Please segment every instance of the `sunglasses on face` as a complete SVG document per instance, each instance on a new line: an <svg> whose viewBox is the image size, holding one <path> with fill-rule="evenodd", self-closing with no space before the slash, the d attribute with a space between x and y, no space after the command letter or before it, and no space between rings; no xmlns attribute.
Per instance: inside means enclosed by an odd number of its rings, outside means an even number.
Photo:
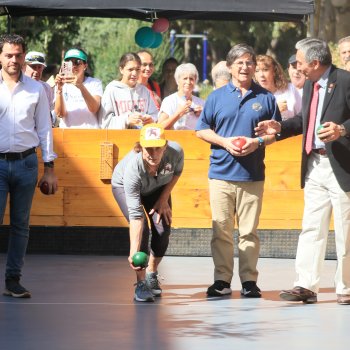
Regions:
<svg viewBox="0 0 350 350"><path fill-rule="evenodd" d="M64 61L68 62L68 61L72 62L73 66L79 66L86 63L85 62L85 61L78 59L68 59Z"/></svg>

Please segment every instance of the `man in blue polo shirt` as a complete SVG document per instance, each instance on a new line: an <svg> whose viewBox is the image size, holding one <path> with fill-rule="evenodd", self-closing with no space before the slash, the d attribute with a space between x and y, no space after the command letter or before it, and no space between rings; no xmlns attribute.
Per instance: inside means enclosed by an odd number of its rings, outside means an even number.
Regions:
<svg viewBox="0 0 350 350"><path fill-rule="evenodd" d="M209 179L210 202L212 214L213 235L211 243L212 254L215 267L214 274L214 284L207 289L207 296L223 296L232 293L231 282L233 275L233 260L234 256L233 241L234 224L236 219L239 232L239 274L242 285L241 294L246 297L261 297L261 292L256 283L258 275L257 264L259 253L259 238L257 234L257 228L262 205L265 171L264 159L265 155L265 146L275 141L274 136L254 137L254 128L259 121L271 119L282 120L273 94L253 82L256 64L256 57L253 49L245 44L237 44L229 52L226 59L232 78L230 83L216 90L209 95L202 113L197 123L196 132L198 137L211 144Z"/></svg>

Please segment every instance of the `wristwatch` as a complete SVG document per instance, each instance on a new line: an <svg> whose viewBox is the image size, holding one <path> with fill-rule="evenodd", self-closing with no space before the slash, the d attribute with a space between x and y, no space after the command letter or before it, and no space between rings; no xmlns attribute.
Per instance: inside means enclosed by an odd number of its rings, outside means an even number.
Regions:
<svg viewBox="0 0 350 350"><path fill-rule="evenodd" d="M44 162L44 167L53 168L54 168L54 162L52 161L48 161L50 162Z"/></svg>
<svg viewBox="0 0 350 350"><path fill-rule="evenodd" d="M344 137L344 135L345 137L347 133L345 128L344 125L339 125L339 128L340 136Z"/></svg>

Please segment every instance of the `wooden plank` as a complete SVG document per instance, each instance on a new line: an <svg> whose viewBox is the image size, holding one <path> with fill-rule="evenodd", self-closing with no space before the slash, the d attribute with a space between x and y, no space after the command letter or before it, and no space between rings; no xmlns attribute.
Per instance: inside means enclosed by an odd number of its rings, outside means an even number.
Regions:
<svg viewBox="0 0 350 350"><path fill-rule="evenodd" d="M90 215L96 217L120 216L122 215L118 206L114 199L110 185L102 188L67 187L65 188L64 199L65 216L88 216Z"/></svg>
<svg viewBox="0 0 350 350"><path fill-rule="evenodd" d="M53 195L45 195L41 193L38 187L35 192L33 200L31 213L32 215L49 216L61 216L64 214L63 207L63 188L59 188L57 192Z"/></svg>
<svg viewBox="0 0 350 350"><path fill-rule="evenodd" d="M31 224L50 225L85 226L128 226L113 197L110 183L100 180L100 142L113 142L113 168L124 155L130 151L139 137L140 130L94 130L64 129L54 128L54 148L59 157L55 162L56 166L55 170L59 183L59 192L54 196L44 196L37 190L34 197ZM300 188L300 172L301 136L278 142L266 148L266 174L264 198L259 228L272 229L300 229L303 207L303 192ZM211 227L211 213L209 204L208 183L208 174L210 150L210 145L197 138L194 131L178 131L168 130L166 134L167 139L179 142L185 150L185 164L183 174L173 192L173 223L174 227L202 228ZM5 223L8 223L8 207L5 216ZM39 177L43 170L41 161L39 172Z"/></svg>
<svg viewBox="0 0 350 350"><path fill-rule="evenodd" d="M58 177L59 186L66 187L103 187L107 185L100 179L100 162L99 158L86 158L84 159L76 157L72 158L63 158L58 166L56 167L55 172Z"/></svg>
<svg viewBox="0 0 350 350"><path fill-rule="evenodd" d="M278 161L266 161L265 184L265 189L284 190L291 190L302 191L300 184L300 162L296 161L291 161L282 160Z"/></svg>
<svg viewBox="0 0 350 350"><path fill-rule="evenodd" d="M300 135L295 137L290 138L280 141L274 143L266 147L266 153L265 160L268 161L272 160L279 161L283 160L294 161L301 161L301 154L302 136Z"/></svg>

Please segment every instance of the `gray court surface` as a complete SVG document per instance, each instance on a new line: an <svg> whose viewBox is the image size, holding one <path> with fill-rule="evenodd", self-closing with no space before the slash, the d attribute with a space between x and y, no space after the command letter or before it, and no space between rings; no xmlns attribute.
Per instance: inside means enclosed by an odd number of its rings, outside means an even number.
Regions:
<svg viewBox="0 0 350 350"><path fill-rule="evenodd" d="M253 349L335 349L340 350L349 348L350 332L350 307L336 304L333 283L333 277L336 265L334 260L325 261L318 304L308 305L280 301L278 294L280 289L292 287L294 276L294 260L261 258L259 262L259 285L263 292L262 299L244 299L239 296L240 284L236 273L232 282L233 293L231 297L207 299L205 290L212 282L213 263L211 257L165 257L159 272L163 277L163 296L154 303L137 303L133 301L134 277L125 257L99 256L27 255L22 282L32 293L32 299L17 299L0 296L0 350L7 350L142 350ZM0 254L0 273L4 274L5 254ZM0 289L4 289L4 281L0 279Z"/></svg>

